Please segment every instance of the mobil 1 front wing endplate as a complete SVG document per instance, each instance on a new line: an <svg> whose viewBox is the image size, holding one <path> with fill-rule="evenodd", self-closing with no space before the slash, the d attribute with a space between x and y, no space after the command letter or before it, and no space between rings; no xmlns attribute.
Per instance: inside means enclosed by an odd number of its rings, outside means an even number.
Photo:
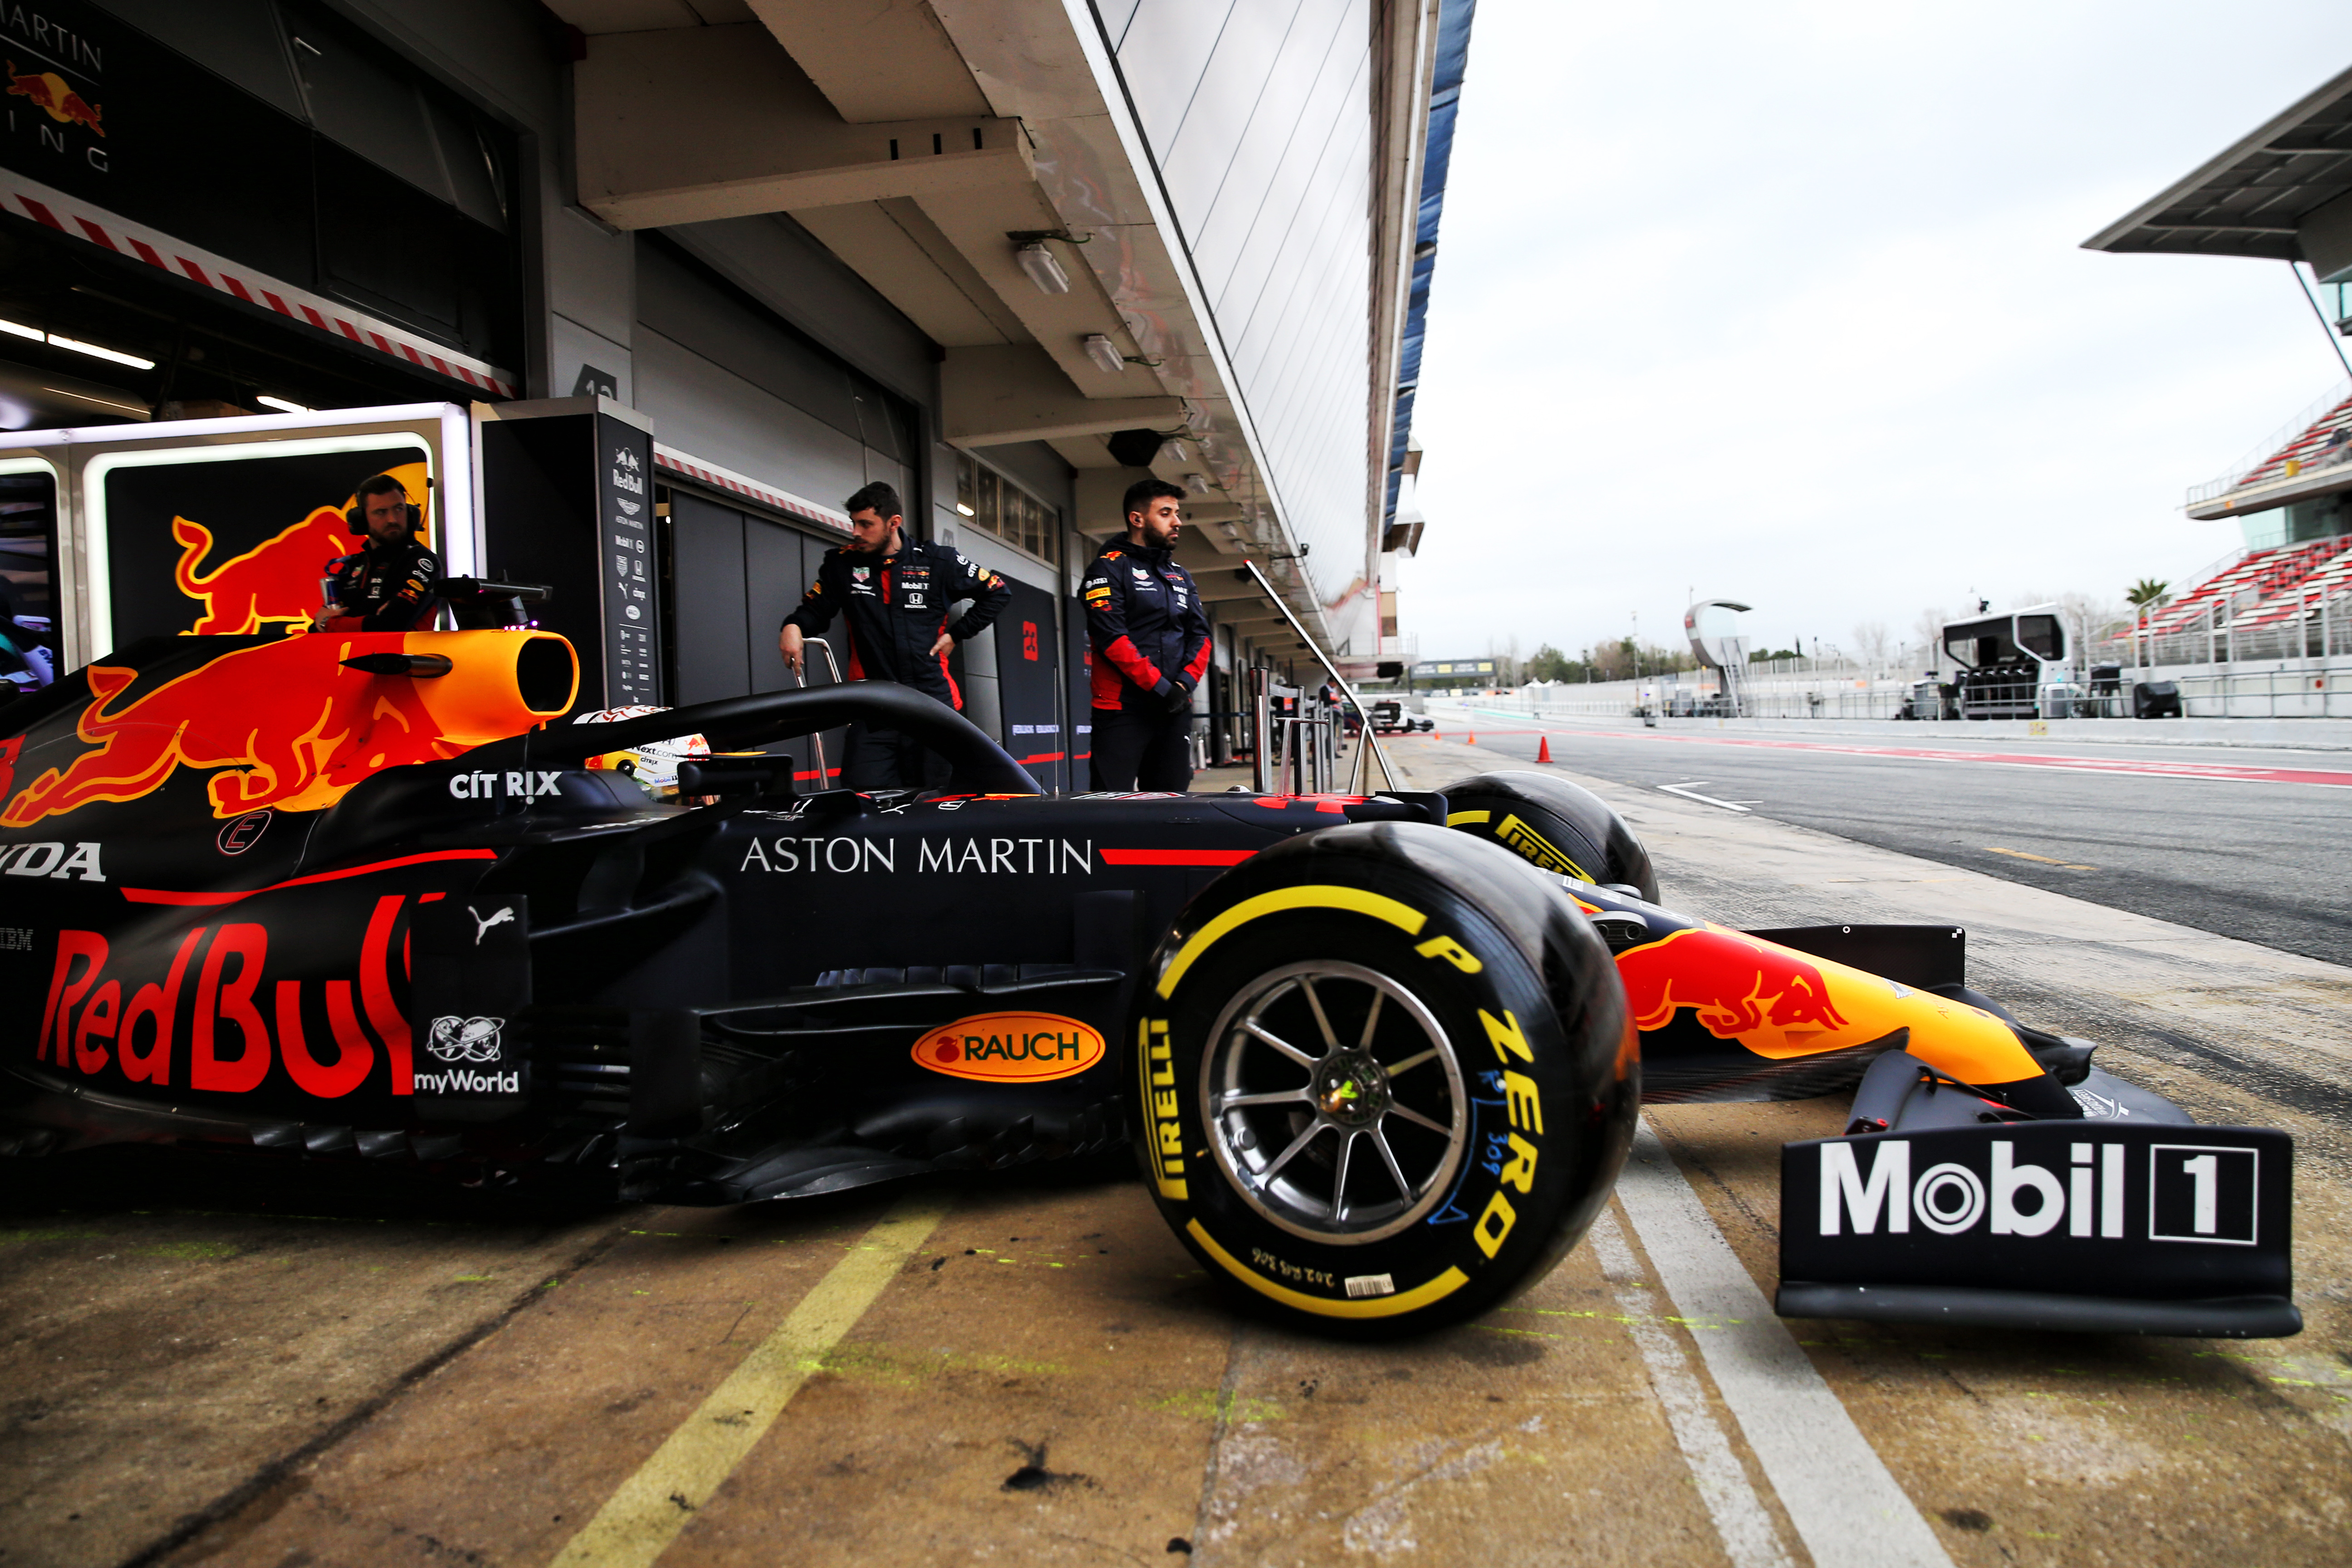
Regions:
<svg viewBox="0 0 2352 1568"><path fill-rule="evenodd" d="M2290 1299L2292 1139L2280 1130L2202 1126L2146 1113L2166 1104L2120 1105L2115 1093L2095 1096L2121 1113L2075 1120L2004 1121L1966 1087L1941 1079L1908 1052L1896 1051L1875 1063L1856 1098L1856 1125L1887 1122L1893 1130L1786 1145L1782 1152L1781 1281L1776 1304L1782 1316L2228 1338L2277 1337L2299 1332L2303 1320Z"/></svg>
<svg viewBox="0 0 2352 1568"><path fill-rule="evenodd" d="M2033 1030L1965 983L1965 933L1957 927L1849 925L1741 932L1679 915L1612 888L1580 887L1574 891L1612 948L1642 1039L1643 1100L1651 1104L1800 1099L1856 1085L1846 1136L1790 1144L1783 1152L1780 1312L1785 1316L2210 1337L2273 1337L2299 1332L2302 1318L2290 1299L2292 1138L2276 1130L2200 1126L2166 1099L2091 1066L2092 1044Z"/></svg>

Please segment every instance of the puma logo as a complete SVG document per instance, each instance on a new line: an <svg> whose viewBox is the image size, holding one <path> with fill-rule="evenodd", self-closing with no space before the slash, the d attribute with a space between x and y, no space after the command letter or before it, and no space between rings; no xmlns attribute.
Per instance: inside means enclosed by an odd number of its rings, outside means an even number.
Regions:
<svg viewBox="0 0 2352 1568"><path fill-rule="evenodd" d="M477 946L480 945L488 930L503 923L511 923L514 920L514 911L511 906L504 906L487 918L480 916L469 904L467 910L477 925Z"/></svg>

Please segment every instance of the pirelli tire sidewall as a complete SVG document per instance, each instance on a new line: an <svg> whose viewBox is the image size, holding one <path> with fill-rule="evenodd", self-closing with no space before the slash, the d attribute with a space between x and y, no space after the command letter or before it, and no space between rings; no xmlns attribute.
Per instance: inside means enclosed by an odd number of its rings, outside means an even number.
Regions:
<svg viewBox="0 0 2352 1568"><path fill-rule="evenodd" d="M1448 826L1497 843L1538 867L1591 882L1633 886L1648 902L1658 902L1658 881L1651 858L1637 835L1612 807L1589 790L1551 774L1514 770L1476 776L1447 788Z"/></svg>
<svg viewBox="0 0 2352 1568"><path fill-rule="evenodd" d="M1639 1102L1639 1063L1622 987L1604 944L1558 883L1496 845L1424 824L1366 823L1307 834L1255 856L1195 897L1149 966L1127 1040L1135 1066L1137 1152L1150 1192L1178 1236L1234 1299L1297 1327L1345 1337L1382 1338L1434 1329L1475 1316L1544 1276L1590 1227L1624 1162ZM1331 959L1369 968L1404 986L1431 1011L1453 1044L1468 1089L1469 1139L1450 1191L1430 1214L1394 1235L1360 1244L1308 1239L1275 1225L1244 1200L1210 1149L1202 1068L1220 1012L1259 977L1291 963Z"/></svg>

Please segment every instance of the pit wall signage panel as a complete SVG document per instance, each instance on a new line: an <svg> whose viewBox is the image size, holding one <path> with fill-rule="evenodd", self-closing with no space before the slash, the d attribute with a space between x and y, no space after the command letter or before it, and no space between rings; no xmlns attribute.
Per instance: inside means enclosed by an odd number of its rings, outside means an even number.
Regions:
<svg viewBox="0 0 2352 1568"><path fill-rule="evenodd" d="M654 485L651 433L634 411L598 395L500 405L476 404L484 574L496 579L546 586L551 596L530 610L536 625L571 639L581 658L583 677L575 708L582 712L630 705L667 705L660 612L661 562L652 510Z"/></svg>
<svg viewBox="0 0 2352 1568"><path fill-rule="evenodd" d="M601 584L606 692L609 706L662 704L660 600L651 507L653 456L651 433L600 412L594 422L599 468L598 499L603 525Z"/></svg>

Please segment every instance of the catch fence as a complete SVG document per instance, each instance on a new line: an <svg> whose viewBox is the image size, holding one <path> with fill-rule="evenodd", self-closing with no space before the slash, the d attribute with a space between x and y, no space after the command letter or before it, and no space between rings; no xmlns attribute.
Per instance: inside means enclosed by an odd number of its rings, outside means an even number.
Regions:
<svg viewBox="0 0 2352 1568"><path fill-rule="evenodd" d="M2340 636L2336 654L2137 668L2124 662L2114 678L2078 681L2064 693L2020 688L1987 717L2052 718L2125 718L2132 716L2134 688L2144 683L2169 682L2177 692L2183 718L2352 718L2352 649ZM1940 700L1916 703L1916 677L1867 674L1749 681L1743 694L1743 718L1889 721L1909 716L1930 721L1949 713ZM1705 717L1722 712L1713 686L1703 689L1686 680L1559 686L1464 700L1475 706L1542 718Z"/></svg>

